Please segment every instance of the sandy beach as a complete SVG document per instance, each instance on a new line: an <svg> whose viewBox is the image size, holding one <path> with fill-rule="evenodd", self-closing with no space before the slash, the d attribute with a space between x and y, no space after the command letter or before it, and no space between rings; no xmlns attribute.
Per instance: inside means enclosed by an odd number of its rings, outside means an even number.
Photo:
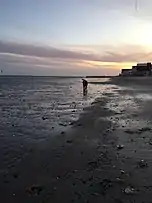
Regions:
<svg viewBox="0 0 152 203"><path fill-rule="evenodd" d="M69 203L73 202L78 203L96 203L100 202L109 203L150 203L152 199L152 185L151 181L152 169L152 158L151 154L152 148L152 139L151 135L152 131L152 111L151 109L152 101L151 78L114 78L107 82L99 84L102 86L106 84L113 85L111 93L104 91L102 96L95 99L90 106L85 107L78 120L70 124L67 130L62 131L60 135L48 138L39 143L27 145L21 144L22 151L10 151L5 156L9 162L6 168L0 168L0 196L1 202L12 203ZM10 145L15 148L15 143L12 138ZM12 163L14 158L18 160L15 165Z"/></svg>

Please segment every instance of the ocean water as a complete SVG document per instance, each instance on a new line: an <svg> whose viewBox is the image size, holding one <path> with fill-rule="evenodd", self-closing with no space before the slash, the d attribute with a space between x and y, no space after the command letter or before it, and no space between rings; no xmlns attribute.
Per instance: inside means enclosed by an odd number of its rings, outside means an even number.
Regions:
<svg viewBox="0 0 152 203"><path fill-rule="evenodd" d="M111 88L110 86L102 85L89 84L87 96L83 96L82 91L82 82L81 78L42 77L14 77L0 77L0 134L1 138L8 139L15 137L19 137L20 139L32 141L31 140L37 141L53 135L59 133L70 125L73 121L77 120L84 107L88 106L96 97L102 96L103 92ZM90 81L105 81L109 79L87 79Z"/></svg>
<svg viewBox="0 0 152 203"><path fill-rule="evenodd" d="M83 97L82 88L82 82L81 78L64 78L42 77L1 77L0 78L0 161L1 165L0 170L0 176L10 168L14 167L18 164L32 152L29 151L36 149L45 148L51 141L51 139L61 134L62 131L65 131L71 128L71 122L76 121L83 110L87 106L98 97L102 97L103 93L111 91L112 89L111 85L93 84L89 84L88 89L88 95ZM88 79L91 81L104 81L108 79Z"/></svg>

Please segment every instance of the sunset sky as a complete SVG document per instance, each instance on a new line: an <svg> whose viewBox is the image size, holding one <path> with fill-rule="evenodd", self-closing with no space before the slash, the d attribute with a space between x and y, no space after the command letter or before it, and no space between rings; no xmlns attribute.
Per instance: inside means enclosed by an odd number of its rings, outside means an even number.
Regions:
<svg viewBox="0 0 152 203"><path fill-rule="evenodd" d="M152 61L152 0L138 0L137 4L135 0L0 0L0 69L2 69L4 74L21 74L44 75L113 75L118 74L122 67L128 68L138 62Z"/></svg>

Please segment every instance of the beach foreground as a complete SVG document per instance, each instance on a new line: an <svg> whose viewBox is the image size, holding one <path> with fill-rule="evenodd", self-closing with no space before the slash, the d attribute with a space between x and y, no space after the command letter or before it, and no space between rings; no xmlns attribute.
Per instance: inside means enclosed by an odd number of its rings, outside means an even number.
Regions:
<svg viewBox="0 0 152 203"><path fill-rule="evenodd" d="M68 131L62 132L59 136L49 138L39 144L34 144L29 147L23 145L24 151L25 152L22 158L15 166L10 164L8 170L0 170L0 198L2 202L13 203L47 203L51 202L56 203L68 203L72 202L87 203L96 203L101 202L116 203L127 202L150 203L152 198L152 186L151 182L152 164L152 158L151 154L152 148L152 139L151 135L152 131L152 109L151 111L152 99L151 83L144 81L144 85L139 82L130 83L118 79L112 79L108 83L114 85L111 92L103 92L103 96L95 100L90 106L85 108L77 121L73 123ZM9 158L15 158L16 154L8 154Z"/></svg>

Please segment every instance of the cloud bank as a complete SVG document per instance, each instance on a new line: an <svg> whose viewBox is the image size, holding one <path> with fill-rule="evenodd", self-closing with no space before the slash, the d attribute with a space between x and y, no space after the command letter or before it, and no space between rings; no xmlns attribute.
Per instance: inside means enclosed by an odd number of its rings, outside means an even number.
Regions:
<svg viewBox="0 0 152 203"><path fill-rule="evenodd" d="M0 66L6 74L36 74L44 75L48 74L52 75L70 75L105 74L114 74L118 73L120 69L124 66L130 66L136 62L151 61L152 59L152 51L147 51L146 48L136 45L123 45L118 47L114 46L89 46L81 47L83 46L72 47L66 46L62 48L47 46L41 46L28 44L24 44L12 42L8 42L0 41Z"/></svg>

